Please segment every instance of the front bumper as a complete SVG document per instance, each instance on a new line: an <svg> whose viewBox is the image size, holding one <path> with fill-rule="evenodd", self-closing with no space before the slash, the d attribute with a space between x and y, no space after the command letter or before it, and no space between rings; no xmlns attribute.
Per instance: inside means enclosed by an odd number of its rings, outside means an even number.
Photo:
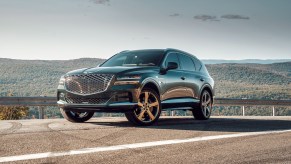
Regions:
<svg viewBox="0 0 291 164"><path fill-rule="evenodd" d="M57 95L58 99L57 103L59 107L65 110L76 111L83 111L106 112L124 112L132 110L137 108L137 104L140 91L138 85L122 85L116 86L109 87L106 91L90 95L80 95L69 92L62 86L58 86L58 93Z"/></svg>
<svg viewBox="0 0 291 164"><path fill-rule="evenodd" d="M119 102L104 104L74 104L65 102L61 100L60 100L57 102L59 107L64 109L65 110L76 111L80 112L81 111L85 111L104 112L124 112L132 110L136 108L137 108L137 103L127 102Z"/></svg>

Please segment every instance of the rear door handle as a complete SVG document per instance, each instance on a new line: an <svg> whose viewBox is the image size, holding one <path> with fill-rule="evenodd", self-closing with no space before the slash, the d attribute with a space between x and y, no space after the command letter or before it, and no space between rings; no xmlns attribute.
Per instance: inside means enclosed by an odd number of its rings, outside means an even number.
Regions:
<svg viewBox="0 0 291 164"><path fill-rule="evenodd" d="M183 80L187 79L186 78L182 76L181 79Z"/></svg>
<svg viewBox="0 0 291 164"><path fill-rule="evenodd" d="M206 80L204 78L200 78L200 82L201 80L202 82Z"/></svg>

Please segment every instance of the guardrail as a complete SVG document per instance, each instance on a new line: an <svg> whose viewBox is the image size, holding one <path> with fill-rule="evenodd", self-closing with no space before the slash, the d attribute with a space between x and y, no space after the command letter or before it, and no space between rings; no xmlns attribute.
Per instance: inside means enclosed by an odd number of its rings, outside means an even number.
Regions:
<svg viewBox="0 0 291 164"><path fill-rule="evenodd" d="M39 119L44 119L44 108L48 106L57 106L57 98L55 97L0 97L0 106L38 106L39 110Z"/></svg>
<svg viewBox="0 0 291 164"><path fill-rule="evenodd" d="M291 106L291 100L270 100L252 99L234 99L222 98L218 98L214 100L214 103L217 105L226 105L226 106L230 105L247 106Z"/></svg>
<svg viewBox="0 0 291 164"><path fill-rule="evenodd" d="M57 98L55 97L0 97L0 106L57 106Z"/></svg>
<svg viewBox="0 0 291 164"><path fill-rule="evenodd" d="M272 116L275 116L275 106L291 106L291 100L270 100L252 99L232 99L222 98L218 98L213 101L215 102L214 105L217 106L241 106L242 110L242 115L245 116L245 106L272 106Z"/></svg>
<svg viewBox="0 0 291 164"><path fill-rule="evenodd" d="M275 116L275 106L291 106L291 100L270 100L250 99L236 99L220 98L216 98L214 101L214 105L217 106L242 106L242 112L244 117L245 113L245 106L272 106L273 112L273 116ZM43 118L44 108L46 106L57 106L57 101L56 97L0 97L0 106L38 106L40 111L40 118Z"/></svg>

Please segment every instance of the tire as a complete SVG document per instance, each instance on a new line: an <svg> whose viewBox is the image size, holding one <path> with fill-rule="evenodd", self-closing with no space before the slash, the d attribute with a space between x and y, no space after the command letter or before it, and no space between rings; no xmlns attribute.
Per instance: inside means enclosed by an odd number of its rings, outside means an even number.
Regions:
<svg viewBox="0 0 291 164"><path fill-rule="evenodd" d="M198 109L194 109L192 112L195 119L200 120L205 120L209 119L211 115L212 109L213 100L211 95L209 91L205 90L203 90L200 98L200 102L199 107Z"/></svg>
<svg viewBox="0 0 291 164"><path fill-rule="evenodd" d="M138 107L132 111L127 112L125 115L129 122L139 126L148 126L153 124L159 119L161 112L161 102L158 94L154 90L149 88L144 88L146 89L143 89L139 97Z"/></svg>
<svg viewBox="0 0 291 164"><path fill-rule="evenodd" d="M93 117L94 113L95 112L74 112L69 110L65 110L62 108L60 108L61 113L65 119L71 122L77 123L81 123L87 121L91 118Z"/></svg>

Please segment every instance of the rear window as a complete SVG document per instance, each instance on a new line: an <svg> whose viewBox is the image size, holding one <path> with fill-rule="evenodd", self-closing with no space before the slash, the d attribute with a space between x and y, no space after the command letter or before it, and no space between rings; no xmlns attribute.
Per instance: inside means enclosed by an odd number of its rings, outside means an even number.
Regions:
<svg viewBox="0 0 291 164"><path fill-rule="evenodd" d="M195 64L196 70L199 71L200 71L200 70L202 66L201 62L197 59L195 57L193 60Z"/></svg>
<svg viewBox="0 0 291 164"><path fill-rule="evenodd" d="M194 71L196 70L194 63L191 57L189 57L185 55L179 55L179 57L181 64L183 70Z"/></svg>

